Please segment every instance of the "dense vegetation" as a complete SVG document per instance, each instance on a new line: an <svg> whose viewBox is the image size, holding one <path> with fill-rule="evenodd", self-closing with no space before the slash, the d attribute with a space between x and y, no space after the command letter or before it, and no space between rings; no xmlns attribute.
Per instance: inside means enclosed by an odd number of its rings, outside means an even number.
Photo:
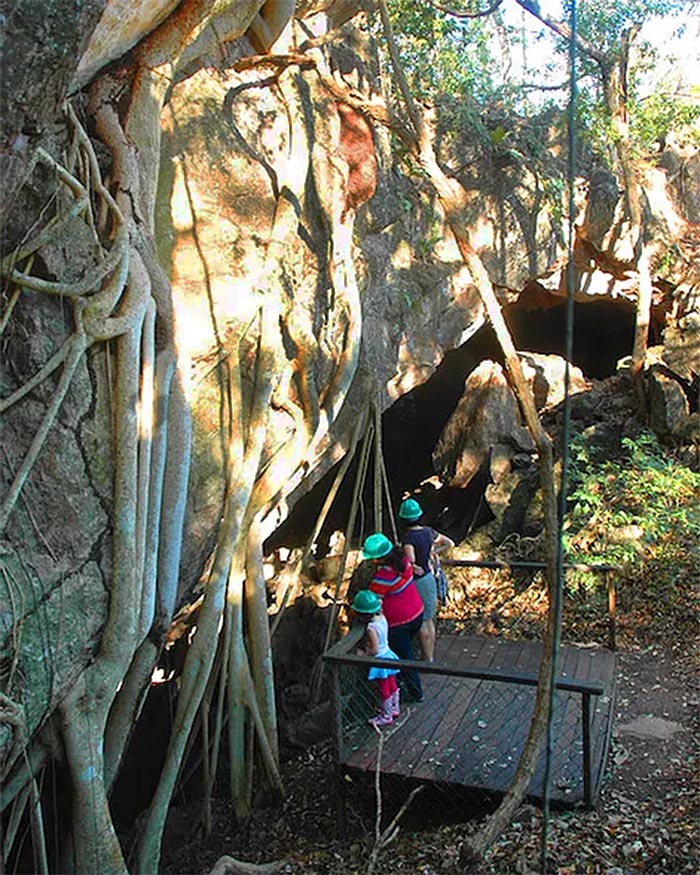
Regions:
<svg viewBox="0 0 700 875"><path fill-rule="evenodd" d="M616 452L610 445L597 443L594 434L579 434L572 447L570 507L565 524L565 544L568 556L574 562L600 562L619 566L618 587L641 632L661 640L670 634L682 634L692 638L697 628L700 607L696 572L700 565L700 474L676 458L670 450L661 446L653 433L643 432L635 437L623 437ZM599 615L607 597L601 576L583 572L569 574L567 582L573 594L585 590L587 597L580 609ZM639 605L639 614L632 611L635 603Z"/></svg>

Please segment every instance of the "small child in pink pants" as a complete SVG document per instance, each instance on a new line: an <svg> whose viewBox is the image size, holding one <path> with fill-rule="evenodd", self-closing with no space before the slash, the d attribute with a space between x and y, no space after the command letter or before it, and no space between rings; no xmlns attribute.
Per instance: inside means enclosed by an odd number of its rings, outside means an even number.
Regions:
<svg viewBox="0 0 700 875"><path fill-rule="evenodd" d="M369 655L382 659L398 659L397 655L388 647L388 625L381 606L381 601L376 594L368 590L361 590L357 594L351 606L360 621L366 624L364 651ZM371 666L368 673L368 679L375 681L381 703L379 712L368 721L376 727L388 725L400 714L399 691L396 679L399 669Z"/></svg>

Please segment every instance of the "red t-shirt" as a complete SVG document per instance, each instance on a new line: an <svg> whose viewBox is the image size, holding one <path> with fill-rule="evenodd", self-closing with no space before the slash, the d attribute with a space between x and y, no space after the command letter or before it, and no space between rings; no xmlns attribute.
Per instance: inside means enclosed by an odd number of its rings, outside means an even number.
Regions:
<svg viewBox="0 0 700 875"><path fill-rule="evenodd" d="M423 612L423 603L413 581L413 569L408 557L404 557L404 568L399 574L392 565L381 565L375 572L368 588L382 598L382 608L389 627L406 624L417 618Z"/></svg>

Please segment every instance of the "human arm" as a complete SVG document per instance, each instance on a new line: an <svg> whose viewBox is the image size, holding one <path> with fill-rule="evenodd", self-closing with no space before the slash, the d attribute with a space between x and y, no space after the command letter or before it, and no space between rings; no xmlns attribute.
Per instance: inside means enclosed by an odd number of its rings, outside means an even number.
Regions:
<svg viewBox="0 0 700 875"><path fill-rule="evenodd" d="M379 649L378 647L379 641L377 633L375 629L368 626L365 638L365 652L369 655L376 655Z"/></svg>
<svg viewBox="0 0 700 875"><path fill-rule="evenodd" d="M435 537L433 543L433 550L437 553L443 552L455 546L455 542L447 536L439 532L435 532Z"/></svg>
<svg viewBox="0 0 700 875"><path fill-rule="evenodd" d="M413 569L414 575L419 577L424 574L424 570L421 565L417 564L417 559L414 545L409 543L404 543L403 548L405 556L409 559Z"/></svg>

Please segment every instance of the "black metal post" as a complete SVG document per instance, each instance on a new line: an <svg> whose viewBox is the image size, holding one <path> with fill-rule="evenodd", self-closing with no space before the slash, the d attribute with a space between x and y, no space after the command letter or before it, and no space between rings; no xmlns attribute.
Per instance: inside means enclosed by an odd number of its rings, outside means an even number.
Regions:
<svg viewBox="0 0 700 875"><path fill-rule="evenodd" d="M586 808L591 809L593 804L592 791L591 756L591 710L590 693L584 691L582 694L582 727L583 749L583 774L584 800Z"/></svg>

